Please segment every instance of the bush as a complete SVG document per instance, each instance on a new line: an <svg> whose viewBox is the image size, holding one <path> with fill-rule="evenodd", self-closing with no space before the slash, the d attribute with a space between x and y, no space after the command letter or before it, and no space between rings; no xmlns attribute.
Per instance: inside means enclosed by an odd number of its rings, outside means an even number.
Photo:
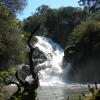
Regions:
<svg viewBox="0 0 100 100"><path fill-rule="evenodd" d="M69 42L78 43L82 41L86 42L87 44L89 40L90 42L90 39L94 37L99 34L100 34L99 31L100 33L100 22L92 20L87 20L89 21L83 22L75 28L69 39Z"/></svg>

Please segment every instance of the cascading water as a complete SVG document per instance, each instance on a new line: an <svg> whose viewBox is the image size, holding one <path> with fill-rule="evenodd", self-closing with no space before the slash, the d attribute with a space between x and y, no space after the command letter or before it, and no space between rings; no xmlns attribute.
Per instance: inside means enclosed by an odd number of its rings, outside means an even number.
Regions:
<svg viewBox="0 0 100 100"><path fill-rule="evenodd" d="M44 86L49 85L63 84L61 76L62 76L62 71L63 73L62 66L62 65L64 53L63 49L56 43L55 44L52 40L45 37L40 36L36 36L36 37L38 40L38 41L35 45L35 47L37 47L43 52L47 59L46 61L42 63L37 65L36 68L39 72L40 84L42 85L46 85Z"/></svg>
<svg viewBox="0 0 100 100"><path fill-rule="evenodd" d="M40 63L36 66L36 70L40 71L39 72L39 79L41 87L37 89L38 96L37 94L37 96L38 100L65 100L69 99L66 97L70 96L70 99L73 100L78 100L80 93L83 91L87 92L86 87L87 89L87 85L85 83L84 85L80 84L74 84L76 83L68 84L69 83L64 84L63 77L64 75L66 79L67 74L71 67L70 64L66 63L65 62L64 69L62 69L63 60L64 52L62 48L57 44L52 41L52 40L45 37L40 36L36 36L36 37L38 40L38 41L34 46L38 48L42 51L40 52L39 53L43 52L46 57L48 59L41 61L44 63ZM34 81L30 72L29 65L26 65L24 64L20 66L18 70L20 79L26 81L30 83ZM41 59L37 57L40 55L37 56L32 58L38 58L37 61ZM46 58L43 56L41 57L44 59ZM34 61L35 60L36 62L36 59L32 60ZM37 52L39 52L38 51L36 48ZM36 53L35 51L34 53ZM81 92L79 92L80 90ZM77 93L77 97L76 95Z"/></svg>

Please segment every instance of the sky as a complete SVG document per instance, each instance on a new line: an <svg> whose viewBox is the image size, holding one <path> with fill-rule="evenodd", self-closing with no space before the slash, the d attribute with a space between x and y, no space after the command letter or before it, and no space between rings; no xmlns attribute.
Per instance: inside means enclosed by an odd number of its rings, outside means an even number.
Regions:
<svg viewBox="0 0 100 100"><path fill-rule="evenodd" d="M22 20L32 15L36 10L36 8L37 8L42 5L47 5L51 8L57 8L70 6L74 7L78 7L79 6L78 3L79 0L28 0L28 4L27 5L22 12L22 13L17 15L17 18L21 20Z"/></svg>

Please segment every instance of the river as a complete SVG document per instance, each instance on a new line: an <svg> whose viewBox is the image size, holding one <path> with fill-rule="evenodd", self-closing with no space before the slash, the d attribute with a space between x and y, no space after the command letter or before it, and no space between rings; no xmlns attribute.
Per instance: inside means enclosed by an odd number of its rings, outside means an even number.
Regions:
<svg viewBox="0 0 100 100"><path fill-rule="evenodd" d="M47 85L49 86L39 86L36 92L37 92L37 99L35 100L67 100L67 99L69 95L69 100L79 100L79 96L81 95L81 100L83 100L83 95L82 97L81 93L87 93L85 94L89 95L88 86L87 84L84 85L80 84L64 84L66 85L61 85L51 86ZM4 94L0 100L8 100L8 99L16 90L16 86L14 85L7 85L9 86L4 86L2 91Z"/></svg>
<svg viewBox="0 0 100 100"><path fill-rule="evenodd" d="M81 96L81 100L83 100L83 96L80 94L83 93L89 94L89 92L87 86L88 85L74 84L68 85L68 84L65 86L45 86L39 87L37 91L38 95L37 97L38 99L36 100L67 100L67 99L69 95L69 100L79 100L79 96Z"/></svg>

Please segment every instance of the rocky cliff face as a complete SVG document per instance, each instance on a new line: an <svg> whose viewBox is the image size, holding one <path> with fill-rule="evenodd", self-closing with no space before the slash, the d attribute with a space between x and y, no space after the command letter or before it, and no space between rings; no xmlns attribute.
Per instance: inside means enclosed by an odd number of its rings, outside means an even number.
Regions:
<svg viewBox="0 0 100 100"><path fill-rule="evenodd" d="M44 52L40 51L37 47L35 47L33 53L33 64L36 66L41 63L42 63L47 59L43 53ZM24 81L26 78L26 77L31 75L29 65L22 64L21 67L20 65L18 71L20 79Z"/></svg>
<svg viewBox="0 0 100 100"><path fill-rule="evenodd" d="M35 47L33 54L33 61L36 66L37 64L42 63L47 59L43 52L38 49L40 48Z"/></svg>
<svg viewBox="0 0 100 100"><path fill-rule="evenodd" d="M78 48L75 52L74 50L67 52L69 51L65 50L65 54L64 59L69 62L71 63L72 67L68 73L68 77L69 81L76 82L93 82L95 81L100 82L100 77L99 79L100 71L100 58L99 47L98 49L93 51L91 48L91 50L84 48L86 49L81 48L80 47L78 51ZM77 48L72 47L75 49Z"/></svg>

